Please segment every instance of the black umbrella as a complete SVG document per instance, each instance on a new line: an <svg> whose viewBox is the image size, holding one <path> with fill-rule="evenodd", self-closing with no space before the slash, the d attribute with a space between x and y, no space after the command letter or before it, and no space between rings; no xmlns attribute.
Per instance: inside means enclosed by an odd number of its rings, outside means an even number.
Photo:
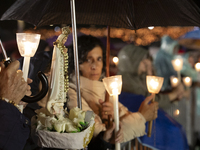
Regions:
<svg viewBox="0 0 200 150"><path fill-rule="evenodd" d="M2 16L1 20L23 20L36 26L41 26L53 24L72 24L73 34L74 32L73 39L75 48L74 56L75 54L78 59L77 54L76 29L76 24L81 24L104 25L109 26L126 28L133 29L137 29L150 26L200 26L200 8L191 0L180 0L182 1L174 0L76 0L76 18L75 15L75 9L74 0L50 0L46 1L42 0L17 0ZM77 87L80 87L78 81L79 83L78 63L76 62L75 66L75 70L78 74L76 79L77 83ZM80 95L80 91L77 91L78 103L79 105ZM71 1L71 9L69 4Z"/></svg>
<svg viewBox="0 0 200 150"><path fill-rule="evenodd" d="M200 26L200 10L198 6L191 0L180 0L182 1L174 0L76 0L76 14L77 24L81 24L104 25L109 26L126 28L133 29L137 29L150 26ZM50 0L46 1L42 0L17 0L2 16L1 20L23 20L36 26L41 26L53 24L71 24L70 0Z"/></svg>

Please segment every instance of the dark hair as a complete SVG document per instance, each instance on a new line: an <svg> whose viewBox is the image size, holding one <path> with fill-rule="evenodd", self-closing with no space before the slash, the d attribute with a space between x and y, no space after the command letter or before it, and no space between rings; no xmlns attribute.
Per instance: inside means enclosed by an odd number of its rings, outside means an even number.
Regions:
<svg viewBox="0 0 200 150"><path fill-rule="evenodd" d="M97 38L90 35L83 35L79 37L78 38L78 54L79 64L81 64L85 62L87 58L88 53L94 48L98 46L100 46L103 52L103 64L102 73L106 72L105 71L106 63L106 56L105 49L101 41ZM69 63L68 74L71 75L74 71L74 59L73 44L71 44L68 48L69 59Z"/></svg>

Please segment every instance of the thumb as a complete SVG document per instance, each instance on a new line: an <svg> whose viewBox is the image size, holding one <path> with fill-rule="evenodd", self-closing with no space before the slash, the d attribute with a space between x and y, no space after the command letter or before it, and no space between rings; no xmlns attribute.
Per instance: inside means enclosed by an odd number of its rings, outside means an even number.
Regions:
<svg viewBox="0 0 200 150"><path fill-rule="evenodd" d="M154 95L153 94L147 97L146 98L144 101L145 104L147 104L153 99Z"/></svg>

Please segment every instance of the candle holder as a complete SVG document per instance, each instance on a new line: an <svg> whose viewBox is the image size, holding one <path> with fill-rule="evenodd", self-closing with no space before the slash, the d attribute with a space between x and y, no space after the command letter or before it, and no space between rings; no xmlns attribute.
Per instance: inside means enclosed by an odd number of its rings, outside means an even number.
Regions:
<svg viewBox="0 0 200 150"><path fill-rule="evenodd" d="M177 71L177 76L178 74L179 83L181 80L181 76L180 72L183 66L183 59L181 58L177 58L171 61L171 62L175 71Z"/></svg>
<svg viewBox="0 0 200 150"><path fill-rule="evenodd" d="M177 77L173 76L170 77L171 86L174 88L178 86L179 80Z"/></svg>
<svg viewBox="0 0 200 150"><path fill-rule="evenodd" d="M195 64L195 70L198 72L200 72L200 63L199 62Z"/></svg>
<svg viewBox="0 0 200 150"><path fill-rule="evenodd" d="M22 57L23 55L24 59L23 66L22 72L23 70L23 77L25 81L27 81L28 73L29 69L30 57L33 57L34 56L39 44L40 38L41 35L39 34L23 33L16 33L17 39L17 43L19 51Z"/></svg>
<svg viewBox="0 0 200 150"><path fill-rule="evenodd" d="M114 119L116 127L115 128L115 135L119 130L119 115L118 100L118 96L121 92L122 86L122 76L120 75L115 75L117 76L113 76L105 78L103 80L104 85L106 89L110 96L113 96L114 114ZM120 150L120 143L115 143L115 148L116 150Z"/></svg>
<svg viewBox="0 0 200 150"><path fill-rule="evenodd" d="M160 90L163 84L164 79L163 77L151 76L146 76L147 88L150 94L151 92L153 96L153 98L151 102L154 102L155 100L155 94L159 93ZM148 130L148 137L151 137L152 127L152 125L153 121L149 121Z"/></svg>

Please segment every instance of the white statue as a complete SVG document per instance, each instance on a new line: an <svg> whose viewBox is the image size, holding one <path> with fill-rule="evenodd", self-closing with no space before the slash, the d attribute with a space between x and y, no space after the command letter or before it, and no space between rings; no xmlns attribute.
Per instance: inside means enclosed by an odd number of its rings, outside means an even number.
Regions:
<svg viewBox="0 0 200 150"><path fill-rule="evenodd" d="M51 69L50 83L49 92L49 97L47 103L47 107L48 111L52 114L64 114L64 110L63 108L64 104L66 101L66 94L68 87L68 74L67 70L68 66L68 60L67 49L64 45L67 40L69 33L70 35L70 31L69 27L66 27L62 28L62 34L60 34L58 38L54 44L54 48L52 60Z"/></svg>

